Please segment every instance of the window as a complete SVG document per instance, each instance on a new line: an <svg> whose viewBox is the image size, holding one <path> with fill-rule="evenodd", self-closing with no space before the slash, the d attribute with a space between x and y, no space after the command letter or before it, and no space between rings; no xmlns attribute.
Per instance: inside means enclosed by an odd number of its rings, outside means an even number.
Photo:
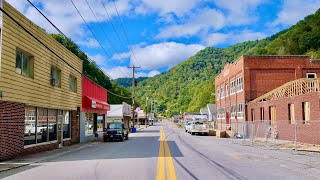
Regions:
<svg viewBox="0 0 320 180"><path fill-rule="evenodd" d="M315 73L308 73L306 74L307 78L317 78L317 74Z"/></svg>
<svg viewBox="0 0 320 180"><path fill-rule="evenodd" d="M225 89L226 96L227 98L229 94L229 90L228 85L227 83Z"/></svg>
<svg viewBox="0 0 320 180"><path fill-rule="evenodd" d="M237 92L241 92L239 91L243 90L243 82L242 77L238 77L240 78L237 78L236 83L237 81Z"/></svg>
<svg viewBox="0 0 320 180"><path fill-rule="evenodd" d="M225 98L224 97L224 87L221 87L221 99Z"/></svg>
<svg viewBox="0 0 320 180"><path fill-rule="evenodd" d="M57 140L57 115L58 117L57 112L58 114L57 110L51 109L49 109L48 112L48 121L49 137L49 141L52 141Z"/></svg>
<svg viewBox="0 0 320 180"><path fill-rule="evenodd" d="M36 144L36 123L36 108L32 107L26 107L25 110L25 114L24 131L24 145L27 145Z"/></svg>
<svg viewBox="0 0 320 180"><path fill-rule="evenodd" d="M77 80L74 76L70 75L69 88L71 92L76 92L77 88Z"/></svg>
<svg viewBox="0 0 320 180"><path fill-rule="evenodd" d="M220 110L221 114L220 116L223 120L225 117L225 108L221 108L221 112Z"/></svg>
<svg viewBox="0 0 320 180"><path fill-rule="evenodd" d="M37 143L47 142L48 140L48 109L44 108L37 108Z"/></svg>
<svg viewBox="0 0 320 180"><path fill-rule="evenodd" d="M288 104L288 112L289 120L289 124L295 124L295 117L294 104Z"/></svg>
<svg viewBox="0 0 320 180"><path fill-rule="evenodd" d="M221 109L217 109L217 119L221 119L220 110Z"/></svg>
<svg viewBox="0 0 320 180"><path fill-rule="evenodd" d="M88 136L93 134L93 114L91 113L86 113L86 118L85 131L85 135Z"/></svg>
<svg viewBox="0 0 320 180"><path fill-rule="evenodd" d="M304 102L302 103L303 113L303 123L305 124L309 124L310 122L310 102Z"/></svg>
<svg viewBox="0 0 320 180"><path fill-rule="evenodd" d="M235 81L231 81L230 86L230 95L235 94Z"/></svg>
<svg viewBox="0 0 320 180"><path fill-rule="evenodd" d="M241 103L242 104L238 104L237 109L237 117L239 118L243 118L244 117L243 108L243 104Z"/></svg>
<svg viewBox="0 0 320 180"><path fill-rule="evenodd" d="M220 90L218 88L216 91L216 99L219 100L220 98Z"/></svg>
<svg viewBox="0 0 320 180"><path fill-rule="evenodd" d="M264 107L261 107L260 110L260 120L264 120Z"/></svg>
<svg viewBox="0 0 320 180"><path fill-rule="evenodd" d="M61 87L61 70L54 66L52 66L51 69L51 85L54 86Z"/></svg>
<svg viewBox="0 0 320 180"><path fill-rule="evenodd" d="M230 108L231 115L231 119L235 119L236 115L236 105L231 105Z"/></svg>
<svg viewBox="0 0 320 180"><path fill-rule="evenodd" d="M31 56L27 53L21 50L16 49L16 72L24 76L33 78L33 72L34 66L33 57Z"/></svg>

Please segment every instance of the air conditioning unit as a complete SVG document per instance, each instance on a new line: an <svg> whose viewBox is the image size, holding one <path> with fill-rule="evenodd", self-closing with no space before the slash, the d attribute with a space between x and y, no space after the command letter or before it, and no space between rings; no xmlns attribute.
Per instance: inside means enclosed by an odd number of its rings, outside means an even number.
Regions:
<svg viewBox="0 0 320 180"><path fill-rule="evenodd" d="M57 79L51 79L51 85L54 86L59 86L59 80Z"/></svg>

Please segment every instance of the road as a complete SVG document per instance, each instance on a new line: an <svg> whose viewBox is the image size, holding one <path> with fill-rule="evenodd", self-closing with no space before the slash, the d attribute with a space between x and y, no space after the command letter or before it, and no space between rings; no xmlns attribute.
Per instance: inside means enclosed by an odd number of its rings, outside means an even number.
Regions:
<svg viewBox="0 0 320 180"><path fill-rule="evenodd" d="M115 179L119 180L126 179L137 179L141 180L162 179L180 179L184 180L193 179L260 179L315 179L320 178L320 155L311 153L301 154L293 154L292 152L271 150L232 143L231 139L221 139L210 136L192 136L168 121L164 121L146 129L130 135L130 140L122 142L110 142L106 143L100 142L91 143L90 146L80 149L71 153L67 153L55 159L6 172L4 179L21 179L25 180L42 179Z"/></svg>

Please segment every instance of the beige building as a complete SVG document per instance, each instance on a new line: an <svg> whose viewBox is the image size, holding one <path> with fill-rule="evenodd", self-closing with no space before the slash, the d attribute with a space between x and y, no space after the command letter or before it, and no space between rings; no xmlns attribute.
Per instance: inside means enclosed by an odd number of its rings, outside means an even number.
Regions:
<svg viewBox="0 0 320 180"><path fill-rule="evenodd" d="M1 36L0 81L0 159L8 159L20 155L37 151L50 149L69 144L74 143L79 141L79 112L81 111L82 95L81 82L82 62L80 59L40 28L29 20L5 1L0 0L3 11L0 18L1 30Z"/></svg>

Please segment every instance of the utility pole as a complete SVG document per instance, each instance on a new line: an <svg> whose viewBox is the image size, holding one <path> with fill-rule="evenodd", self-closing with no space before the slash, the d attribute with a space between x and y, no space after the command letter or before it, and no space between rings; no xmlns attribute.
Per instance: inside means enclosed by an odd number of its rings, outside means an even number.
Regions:
<svg viewBox="0 0 320 180"><path fill-rule="evenodd" d="M135 115L134 117L135 113L135 99L134 101L135 97L135 69L138 68L142 68L140 67L134 66L134 64L131 66L127 68L132 68L132 114L133 126L134 129L135 125Z"/></svg>

